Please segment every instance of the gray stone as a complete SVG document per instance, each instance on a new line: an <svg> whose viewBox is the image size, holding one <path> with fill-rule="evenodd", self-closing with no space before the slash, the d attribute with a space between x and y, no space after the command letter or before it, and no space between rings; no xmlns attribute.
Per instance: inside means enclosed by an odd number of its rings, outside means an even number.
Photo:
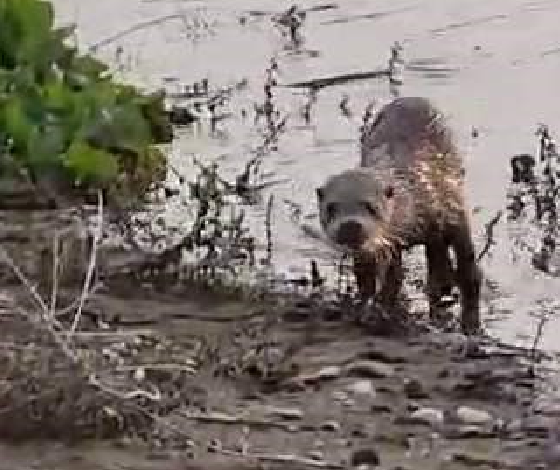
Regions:
<svg viewBox="0 0 560 470"><path fill-rule="evenodd" d="M466 406L462 406L457 409L456 414L459 421L466 424L474 425L478 425L490 423L493 419L491 414L484 410L480 410Z"/></svg>
<svg viewBox="0 0 560 470"><path fill-rule="evenodd" d="M323 454L321 451L317 450L313 450L308 453L309 457L313 460L318 461L323 461L324 459Z"/></svg>
<svg viewBox="0 0 560 470"><path fill-rule="evenodd" d="M340 401L340 402L344 401L348 399L348 395L346 392L342 391L334 391L332 394L332 398L336 401Z"/></svg>
<svg viewBox="0 0 560 470"><path fill-rule="evenodd" d="M341 367L337 366L327 366L323 368L318 371L317 376L320 379L332 379L337 378L341 375L342 371Z"/></svg>
<svg viewBox="0 0 560 470"><path fill-rule="evenodd" d="M422 399L429 398L429 396L425 389L423 385L419 380L415 379L410 379L406 378L404 382L404 387L403 387L405 395L410 399Z"/></svg>
<svg viewBox="0 0 560 470"><path fill-rule="evenodd" d="M341 426L339 422L332 420L331 420L323 422L320 426L320 429L323 431L337 432L341 430Z"/></svg>
<svg viewBox="0 0 560 470"><path fill-rule="evenodd" d="M359 449L354 452L351 458L351 465L354 467L359 467L363 465L374 466L380 465L380 458L378 452L374 449L368 448L366 449Z"/></svg>
<svg viewBox="0 0 560 470"><path fill-rule="evenodd" d="M493 429L489 429L476 425L463 425L455 429L455 428L448 429L446 433L445 432L445 437L449 439L460 439L483 438L493 438L497 436L497 431Z"/></svg>
<svg viewBox="0 0 560 470"><path fill-rule="evenodd" d="M387 364L374 361L363 360L351 363L346 366L346 372L350 375L371 378L387 378L395 375L395 371L393 367Z"/></svg>
<svg viewBox="0 0 560 470"><path fill-rule="evenodd" d="M553 417L541 416L537 415L533 415L523 419L521 423L521 430L531 436L542 437L546 437L550 436L551 432L557 428L557 418Z"/></svg>
<svg viewBox="0 0 560 470"><path fill-rule="evenodd" d="M302 410L295 408L283 408L271 407L267 409L267 414L272 415L278 416L285 419L290 420L300 420L303 418L304 414Z"/></svg>
<svg viewBox="0 0 560 470"><path fill-rule="evenodd" d="M351 407L355 406L356 402L352 398L348 398L341 402L343 406L347 407Z"/></svg>
<svg viewBox="0 0 560 470"><path fill-rule="evenodd" d="M442 410L431 408L421 408L416 411L412 413L410 417L414 420L434 427L439 426L444 423L444 414Z"/></svg>
<svg viewBox="0 0 560 470"><path fill-rule="evenodd" d="M359 395L364 395L375 396L376 392L374 386L370 380L359 380L347 386L346 389L349 392Z"/></svg>

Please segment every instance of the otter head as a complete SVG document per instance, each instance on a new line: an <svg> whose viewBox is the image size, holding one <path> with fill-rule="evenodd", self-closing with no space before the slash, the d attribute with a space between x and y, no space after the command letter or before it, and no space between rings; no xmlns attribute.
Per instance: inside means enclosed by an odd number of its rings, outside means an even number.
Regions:
<svg viewBox="0 0 560 470"><path fill-rule="evenodd" d="M394 193L394 186L375 177L374 171L363 169L357 169L344 172L329 179L325 185L316 189L319 208L320 223L328 238L344 250L355 254L359 253L375 255L380 248L387 244L387 228L390 223Z"/></svg>

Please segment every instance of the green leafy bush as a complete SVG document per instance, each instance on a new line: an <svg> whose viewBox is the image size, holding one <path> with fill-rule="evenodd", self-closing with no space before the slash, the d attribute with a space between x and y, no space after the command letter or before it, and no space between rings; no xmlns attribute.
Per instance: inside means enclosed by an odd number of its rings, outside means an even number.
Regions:
<svg viewBox="0 0 560 470"><path fill-rule="evenodd" d="M67 40L73 33L73 28L53 28L54 12L50 2L39 0L0 0L0 137L2 161L0 178L10 171L12 175L24 170L33 183L44 178L57 182L57 189L78 188L82 189L101 188L130 196L141 196L152 183L162 178L165 168L165 157L153 145L171 140L171 127L164 110L162 94L144 95L134 87L114 82L106 65L88 55L79 55L75 47L69 45Z"/></svg>

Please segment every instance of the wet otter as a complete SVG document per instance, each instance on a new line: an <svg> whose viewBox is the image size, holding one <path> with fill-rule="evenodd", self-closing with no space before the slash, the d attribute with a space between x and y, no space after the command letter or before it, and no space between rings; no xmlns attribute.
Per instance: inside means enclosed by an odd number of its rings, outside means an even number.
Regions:
<svg viewBox="0 0 560 470"><path fill-rule="evenodd" d="M470 228L469 213L464 199L463 186L464 173L461 156L454 142L454 138L442 115L428 99L417 97L400 97L384 106L377 114L373 122L365 124L361 137L361 163L359 168L348 170L329 179L324 186L317 189L321 225L330 240L353 254L355 275L360 293L367 297L376 296L383 304L390 305L395 301L403 283L402 250L418 245L425 245L428 267L428 293L431 315L435 314L442 295L449 292L454 284L458 284L461 295L461 324L463 332L470 334L480 329L479 304L481 277L476 261ZM452 266L449 248L454 250L456 261L456 270Z"/></svg>

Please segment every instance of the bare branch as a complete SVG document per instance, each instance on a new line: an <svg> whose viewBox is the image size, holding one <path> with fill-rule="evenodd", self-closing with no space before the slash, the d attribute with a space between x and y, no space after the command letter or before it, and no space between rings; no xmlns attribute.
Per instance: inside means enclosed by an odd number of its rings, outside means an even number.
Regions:
<svg viewBox="0 0 560 470"><path fill-rule="evenodd" d="M80 321L84 304L90 293L90 289L93 275L97 259L97 250L102 236L103 218L103 196L101 190L98 190L97 194L98 198L98 202L97 225L94 236L91 254L89 262L88 269L84 282L79 304L71 329L71 333L75 332Z"/></svg>

